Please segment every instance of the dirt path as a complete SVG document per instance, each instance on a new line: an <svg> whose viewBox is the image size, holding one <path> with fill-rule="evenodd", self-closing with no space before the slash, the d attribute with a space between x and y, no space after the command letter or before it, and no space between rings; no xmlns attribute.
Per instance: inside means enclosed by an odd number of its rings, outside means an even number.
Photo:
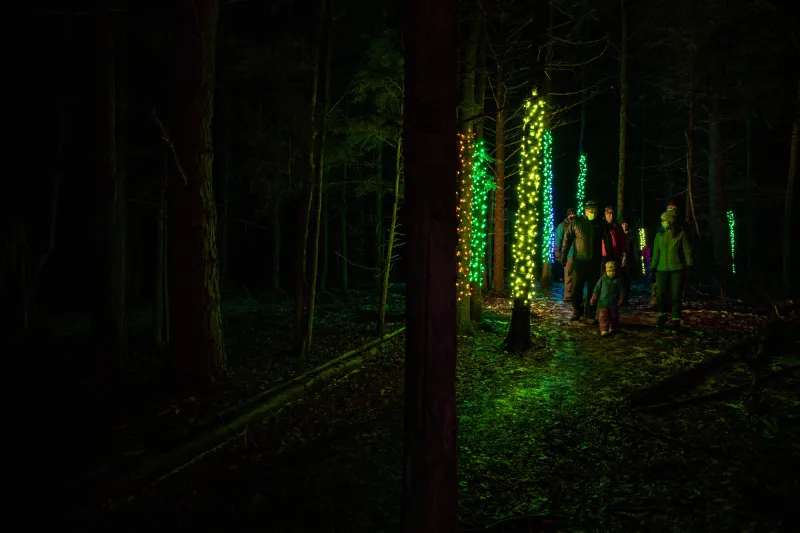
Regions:
<svg viewBox="0 0 800 533"><path fill-rule="evenodd" d="M649 326L654 318L639 298L623 315L623 332L614 338L600 338L591 326L567 322L568 309L553 298L535 302L534 332L537 348L519 358L497 351L507 326L507 303L488 301L486 327L463 344L458 363L458 396L462 523L479 526L508 517L547 513L555 515L562 531L785 531L799 486L788 472L800 470L800 457L795 444L800 405L789 384L757 395L687 408L659 416L630 415L624 408L624 395L718 352L759 324L759 318L690 309L683 334L657 333ZM164 526L176 530L301 532L378 532L396 530L399 511L402 441L403 340L389 344L376 362L280 412L223 449L139 496L115 512L92 517L91 523L121 531L142 531ZM748 381L749 374L739 368L707 384L708 391Z"/></svg>

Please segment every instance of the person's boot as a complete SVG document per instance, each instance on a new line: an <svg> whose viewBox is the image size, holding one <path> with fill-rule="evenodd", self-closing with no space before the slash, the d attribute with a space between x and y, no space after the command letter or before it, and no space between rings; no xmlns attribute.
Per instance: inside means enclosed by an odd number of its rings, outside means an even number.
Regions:
<svg viewBox="0 0 800 533"><path fill-rule="evenodd" d="M575 322L580 320L582 316L582 315L579 311L575 310L574 309L572 316L570 317L570 321Z"/></svg>
<svg viewBox="0 0 800 533"><path fill-rule="evenodd" d="M672 319L670 324L670 328L676 331L680 331L681 329L681 320L679 319Z"/></svg>
<svg viewBox="0 0 800 533"><path fill-rule="evenodd" d="M659 328L663 328L666 324L668 320L668 318L666 314L662 314L660 313L657 318L656 325Z"/></svg>

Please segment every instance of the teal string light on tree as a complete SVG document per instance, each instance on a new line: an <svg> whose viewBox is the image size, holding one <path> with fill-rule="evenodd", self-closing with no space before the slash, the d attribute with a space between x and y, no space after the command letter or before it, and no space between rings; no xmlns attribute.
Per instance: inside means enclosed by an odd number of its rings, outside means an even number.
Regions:
<svg viewBox="0 0 800 533"><path fill-rule="evenodd" d="M579 216L583 214L585 197L585 185L587 173L587 167L586 154L581 154L579 160L579 173L577 183L577 192L576 196L577 202L577 210L576 212Z"/></svg>
<svg viewBox="0 0 800 533"><path fill-rule="evenodd" d="M728 210L726 214L728 223L729 231L730 246L731 258L731 264L732 274L736 274L735 261L735 221L734 214L732 210Z"/></svg>
<svg viewBox="0 0 800 533"><path fill-rule="evenodd" d="M553 197L552 147L552 132L546 131L543 136L542 148L544 184L543 189L543 228L542 251L542 258L543 264L548 264L554 262L554 220Z"/></svg>

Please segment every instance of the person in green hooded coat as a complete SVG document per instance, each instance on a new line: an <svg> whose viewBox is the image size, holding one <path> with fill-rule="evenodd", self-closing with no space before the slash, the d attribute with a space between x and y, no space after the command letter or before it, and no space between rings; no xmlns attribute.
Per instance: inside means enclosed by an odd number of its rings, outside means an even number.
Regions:
<svg viewBox="0 0 800 533"><path fill-rule="evenodd" d="M657 292L656 296L658 313L657 326L661 327L666 325L670 318L671 312L671 326L676 329L680 329L681 321L683 282L687 270L693 267L691 248L688 238L682 228L674 211L666 211L661 216L661 224L664 231L659 232L655 237L650 276L651 282L657 282Z"/></svg>

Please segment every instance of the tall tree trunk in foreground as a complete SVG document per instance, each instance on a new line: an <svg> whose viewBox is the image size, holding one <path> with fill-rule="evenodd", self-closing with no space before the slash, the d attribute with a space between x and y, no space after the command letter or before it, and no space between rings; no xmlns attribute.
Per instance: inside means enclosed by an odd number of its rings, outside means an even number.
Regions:
<svg viewBox="0 0 800 533"><path fill-rule="evenodd" d="M382 276L380 301L379 304L379 316L377 332L380 338L385 334L385 314L388 292L388 288L396 235L397 215L398 211L402 163L402 133L396 137L395 170L395 176L393 194L393 201L392 212L386 247L386 253L384 261L384 268Z"/></svg>
<svg viewBox="0 0 800 533"><path fill-rule="evenodd" d="M221 289L225 286L228 269L228 256L227 252L228 236L230 192L231 168L231 120L230 103L226 106L228 111L225 122L224 166L220 193L221 201L217 204L221 206L218 224L218 234L220 267L219 284Z"/></svg>
<svg viewBox="0 0 800 533"><path fill-rule="evenodd" d="M629 99L628 68L628 59L627 55L628 41L627 12L625 0L620 0L621 4L621 31L620 54L620 110L619 133L619 155L618 172L617 195L617 219L621 221L624 216L624 201L627 154L627 130Z"/></svg>
<svg viewBox="0 0 800 533"><path fill-rule="evenodd" d="M319 262L319 252L320 230L323 196L324 154L329 106L331 55L331 29L330 0L320 0L321 31L318 38L320 72L318 92L322 91L323 97L322 102L317 100L318 108L315 114L317 118L319 139L316 144L315 193L314 236L311 248L311 262L308 279L306 309L307 309L305 351L299 355L306 357L311 346L316 299L316 290Z"/></svg>
<svg viewBox="0 0 800 533"><path fill-rule="evenodd" d="M458 154L455 123L457 55L455 32L455 0L407 0L405 16L405 159L406 177L405 200L408 224L408 262L405 406L404 430L403 530L407 533L458 533L458 515L456 412L455 405L456 331L455 315L456 289L453 280L456 264L454 251L456 243L456 184L454 178L458 170Z"/></svg>
<svg viewBox="0 0 800 533"><path fill-rule="evenodd" d="M504 291L505 243L505 135L504 127L506 98L506 83L504 73L504 64L501 58L497 61L497 99L495 147L495 172L496 186L494 194L493 241L493 270L492 291L495 296L501 296Z"/></svg>
<svg viewBox="0 0 800 533"><path fill-rule="evenodd" d="M215 380L226 369L226 357L223 337L219 284L219 265L216 242L216 215L212 179L213 157L212 126L214 107L216 33L218 14L218 0L181 0L177 15L177 52L172 106L175 157L174 174L170 180L169 301L171 349L177 375L182 379L202 381Z"/></svg>
<svg viewBox="0 0 800 533"><path fill-rule="evenodd" d="M790 153L790 162L787 180L784 213L783 258L783 283L784 291L787 296L791 294L792 285L791 272L792 232L792 226L794 222L792 216L794 197L794 184L797 172L798 148L798 139L800 136L800 82L798 82L797 98L795 104L795 115L793 124Z"/></svg>
<svg viewBox="0 0 800 533"><path fill-rule="evenodd" d="M548 22L546 37L546 49L545 60L541 67L541 77L544 94L546 101L546 131L550 131L551 127L551 118L553 110L551 91L551 80L547 73L547 67L553 63L553 30L554 10L551 4L547 4ZM543 261L540 279L540 287L548 291L551 284L551 261L548 259ZM551 224L547 212L542 212L543 224ZM546 233L542 230L542 250L551 245L543 241ZM551 191L543 190L543 194L551 194L553 185L551 181ZM554 234L555 228L550 226L550 236ZM549 170L552 172L552 162ZM545 205L543 200L541 206Z"/></svg>
<svg viewBox="0 0 800 533"><path fill-rule="evenodd" d="M686 134L686 141L687 145L686 154L687 185L685 217L687 224L693 221L698 237L700 234L699 227L696 216L693 191L694 137L693 133L695 128L695 103L694 91L689 96L689 111L688 130Z"/></svg>
<svg viewBox="0 0 800 533"><path fill-rule="evenodd" d="M476 54L474 74L475 80L475 89L473 111L473 117L479 117L473 120L476 145L484 139L484 121L482 117L484 111L485 95L487 82L486 71L486 50L485 21L482 14L478 14L477 28L475 26L476 38ZM487 286L486 256L488 236L488 220L484 218L482 227L472 229L477 231L480 239L484 241L483 247L479 257L474 258L473 264L482 266L482 273L479 279L472 275L473 281L470 285L471 295L470 300L470 320L477 322L483 321L482 308L483 288ZM485 198L486 203L490 201L488 193ZM485 187L484 183L478 186ZM486 165L486 161L480 164Z"/></svg>
<svg viewBox="0 0 800 533"><path fill-rule="evenodd" d="M347 166L345 163L343 182L341 187L340 228L340 263L341 289L343 293L348 293L348 265L347 242L347 233L348 229L347 224Z"/></svg>
<svg viewBox="0 0 800 533"><path fill-rule="evenodd" d="M107 13L100 22L98 49L101 53L99 95L96 101L99 106L97 130L97 170L95 187L97 216L95 225L98 259L96 263L98 287L94 323L97 345L98 370L102 379L110 380L115 377L126 354L127 342L125 253L126 239L125 185L123 173L118 171L116 147L117 123L116 110L115 23L113 14Z"/></svg>

